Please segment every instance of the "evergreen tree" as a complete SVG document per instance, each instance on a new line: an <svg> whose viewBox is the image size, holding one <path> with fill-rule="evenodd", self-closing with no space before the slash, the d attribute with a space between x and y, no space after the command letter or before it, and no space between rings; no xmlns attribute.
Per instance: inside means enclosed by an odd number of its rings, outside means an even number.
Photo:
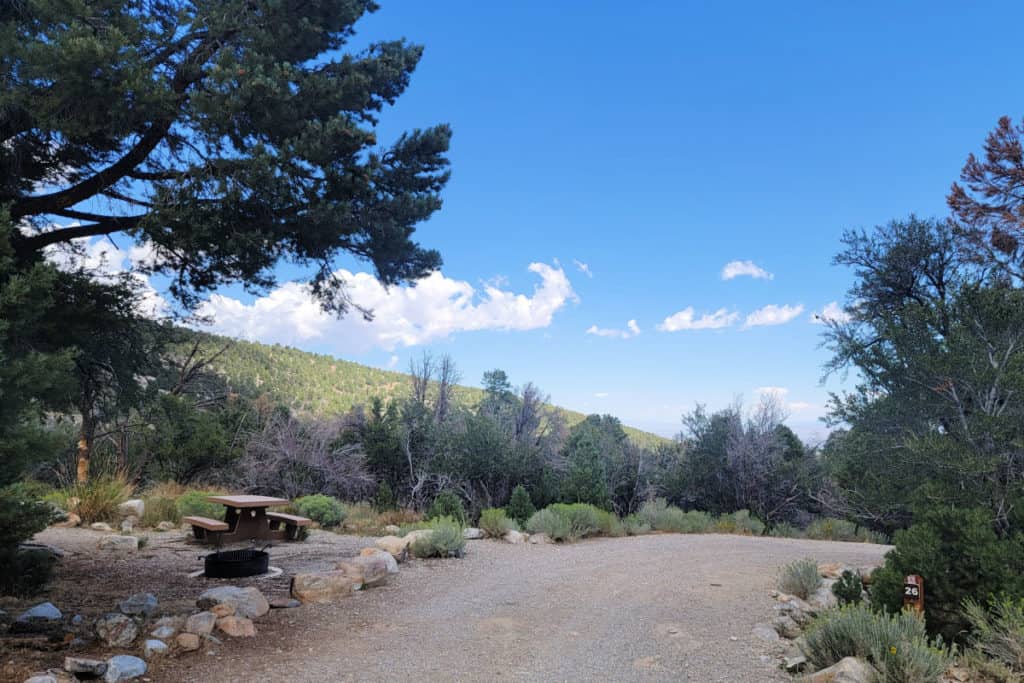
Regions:
<svg viewBox="0 0 1024 683"><path fill-rule="evenodd" d="M513 490L506 508L506 512L509 517L523 526L536 510L534 505L526 488L521 485L516 485Z"/></svg>

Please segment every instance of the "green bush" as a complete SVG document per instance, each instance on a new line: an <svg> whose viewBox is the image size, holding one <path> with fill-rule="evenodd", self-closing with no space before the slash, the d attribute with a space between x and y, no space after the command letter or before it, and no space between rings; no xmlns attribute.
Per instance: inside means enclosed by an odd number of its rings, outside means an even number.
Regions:
<svg viewBox="0 0 1024 683"><path fill-rule="evenodd" d="M1024 599L1024 538L1019 530L1007 538L997 535L993 527L991 512L983 509L958 509L944 508L922 513L914 525L895 534L895 549L886 554L886 563L873 574L870 595L873 604L891 611L898 611L902 606L904 576L918 573L924 580L927 625L930 633L941 634L948 642L958 638L971 626L962 609L963 600L970 599L982 603L987 602L990 596L1004 594L1009 598Z"/></svg>
<svg viewBox="0 0 1024 683"><path fill-rule="evenodd" d="M435 498L427 513L428 520L444 517L450 517L454 519L461 525L465 525L466 521L466 514L461 500L455 493L448 491L442 491Z"/></svg>
<svg viewBox="0 0 1024 683"><path fill-rule="evenodd" d="M465 546L461 523L456 518L444 516L434 519L430 524L431 534L418 539L411 544L410 551L415 557L426 558L434 557L438 558L461 557Z"/></svg>
<svg viewBox="0 0 1024 683"><path fill-rule="evenodd" d="M783 522L774 525L769 532L769 536L779 538L801 538L804 536L804 532L796 526Z"/></svg>
<svg viewBox="0 0 1024 683"><path fill-rule="evenodd" d="M970 625L970 631L967 639L970 646L976 651L1000 664L1014 674L1024 674L1024 599L1013 599L1004 596L991 602L987 608L972 599L967 599L964 604L964 615Z"/></svg>
<svg viewBox="0 0 1024 683"><path fill-rule="evenodd" d="M890 544L890 539L886 534L862 527L857 531L856 540L861 542L885 545Z"/></svg>
<svg viewBox="0 0 1024 683"><path fill-rule="evenodd" d="M665 499L658 498L654 500L645 502L638 513L639 517L652 529L665 532L686 533L705 533L713 524L713 519L708 513L700 511L692 511L684 512L679 508L669 505Z"/></svg>
<svg viewBox="0 0 1024 683"><path fill-rule="evenodd" d="M631 536L648 534L652 529L645 519L637 514L633 514L622 519L622 523L625 533Z"/></svg>
<svg viewBox="0 0 1024 683"><path fill-rule="evenodd" d="M527 528L530 533L544 533L555 542L572 541L572 529L569 520L564 516L557 513L549 507L534 513L527 522Z"/></svg>
<svg viewBox="0 0 1024 683"><path fill-rule="evenodd" d="M53 573L54 555L46 550L19 551L16 547L0 547L0 595L26 598L41 593Z"/></svg>
<svg viewBox="0 0 1024 683"><path fill-rule="evenodd" d="M758 519L752 516L748 510L740 510L730 514L723 514L716 519L714 525L714 530L718 533L724 533L759 536L763 534L766 526Z"/></svg>
<svg viewBox="0 0 1024 683"><path fill-rule="evenodd" d="M599 534L610 527L609 513L590 504L584 503L574 503L570 504L558 503L552 505L548 508L568 520L570 528L570 540L576 540Z"/></svg>
<svg viewBox="0 0 1024 683"><path fill-rule="evenodd" d="M316 494L299 497L295 500L294 504L300 515L310 518L326 528L341 526L346 516L346 511L341 502L335 498L322 494Z"/></svg>
<svg viewBox="0 0 1024 683"><path fill-rule="evenodd" d="M857 528L855 524L846 520L834 518L816 518L809 524L805 532L806 538L814 540L847 541L858 541Z"/></svg>
<svg viewBox="0 0 1024 683"><path fill-rule="evenodd" d="M840 605L853 604L858 604L862 601L863 583L861 577L855 572L848 570L844 570L839 578L832 586L832 592L836 597Z"/></svg>
<svg viewBox="0 0 1024 683"><path fill-rule="evenodd" d="M142 520L142 525L150 528L155 527L161 522L166 521L172 522L176 524L180 523L181 515L177 506L177 499L164 496L149 496L144 498L144 512Z"/></svg>
<svg viewBox="0 0 1024 683"><path fill-rule="evenodd" d="M913 612L903 612L891 615L873 612L864 606L852 605L824 612L815 619L805 633L801 648L811 668L817 670L828 667L848 656L859 657L868 661L876 671L875 680L881 683L934 683L949 665L951 656L940 640L933 644L929 642L923 621Z"/></svg>
<svg viewBox="0 0 1024 683"><path fill-rule="evenodd" d="M516 485L513 490L508 504L505 509L507 515L521 526L526 523L536 510L529 494L523 485Z"/></svg>
<svg viewBox="0 0 1024 683"><path fill-rule="evenodd" d="M479 521L479 527L489 536L493 538L499 538L505 535L507 532L516 528L516 523L506 515L505 510L500 508L491 508L482 510Z"/></svg>
<svg viewBox="0 0 1024 683"><path fill-rule="evenodd" d="M191 516L199 516L214 519L219 519L224 517L224 506L207 500L207 497L216 494L206 491L190 490L181 495L176 502L177 509L180 517Z"/></svg>
<svg viewBox="0 0 1024 683"><path fill-rule="evenodd" d="M778 587L781 592L799 597L806 600L823 584L819 572L817 562L810 558L795 561L783 567L779 574Z"/></svg>
<svg viewBox="0 0 1024 683"><path fill-rule="evenodd" d="M373 508L379 513L390 511L397 508L397 500L390 486L387 481L381 481L376 490L373 501Z"/></svg>
<svg viewBox="0 0 1024 683"><path fill-rule="evenodd" d="M53 518L54 513L50 504L27 497L17 489L6 488L0 490L0 548L16 548L18 544L46 528Z"/></svg>

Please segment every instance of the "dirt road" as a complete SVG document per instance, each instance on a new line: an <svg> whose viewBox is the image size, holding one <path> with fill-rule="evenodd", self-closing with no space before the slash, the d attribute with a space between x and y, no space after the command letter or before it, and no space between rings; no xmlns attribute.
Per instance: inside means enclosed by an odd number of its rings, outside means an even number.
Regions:
<svg viewBox="0 0 1024 683"><path fill-rule="evenodd" d="M630 538L590 540L573 545L515 546L489 541L469 541L464 560L408 562L388 586L366 591L335 605L273 611L259 622L260 636L254 641L225 643L216 653L182 658L153 672L155 681L279 681L296 682L425 680L432 681L629 681L760 682L788 679L763 657L769 648L750 633L754 623L771 620L773 601L770 596L779 566L802 557L860 565L880 563L886 546L715 535L656 535Z"/></svg>

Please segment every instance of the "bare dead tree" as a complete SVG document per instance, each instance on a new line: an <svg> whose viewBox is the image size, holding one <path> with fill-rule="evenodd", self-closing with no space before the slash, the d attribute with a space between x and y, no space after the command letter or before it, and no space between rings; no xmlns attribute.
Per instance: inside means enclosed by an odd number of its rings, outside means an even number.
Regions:
<svg viewBox="0 0 1024 683"><path fill-rule="evenodd" d="M438 423L442 423L446 421L450 413L454 387L461 380L461 376L453 360L448 354L444 354L436 365L436 381L438 388L438 394L435 406L435 418Z"/></svg>
<svg viewBox="0 0 1024 683"><path fill-rule="evenodd" d="M415 360L410 360L409 374L411 378L412 400L421 406L425 407L428 402L428 394L431 381L434 375L434 361L432 356L428 353L424 352L418 364Z"/></svg>
<svg viewBox="0 0 1024 683"><path fill-rule="evenodd" d="M187 395L193 397L195 406L200 408L207 407L222 402L226 396L223 385L212 371L211 365L234 345L229 341L209 355L203 355L201 340L195 340L184 357L171 357L168 362L178 371L175 383L170 390L171 394L178 396Z"/></svg>

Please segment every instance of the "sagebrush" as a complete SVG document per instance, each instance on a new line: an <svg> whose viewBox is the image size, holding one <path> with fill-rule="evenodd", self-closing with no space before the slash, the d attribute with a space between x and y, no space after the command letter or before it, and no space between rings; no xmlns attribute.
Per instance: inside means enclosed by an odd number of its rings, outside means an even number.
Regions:
<svg viewBox="0 0 1024 683"><path fill-rule="evenodd" d="M820 575L817 562L812 559L801 559L793 562L783 567L779 574L778 584L779 590L787 594L794 595L806 601L822 584L822 579Z"/></svg>

